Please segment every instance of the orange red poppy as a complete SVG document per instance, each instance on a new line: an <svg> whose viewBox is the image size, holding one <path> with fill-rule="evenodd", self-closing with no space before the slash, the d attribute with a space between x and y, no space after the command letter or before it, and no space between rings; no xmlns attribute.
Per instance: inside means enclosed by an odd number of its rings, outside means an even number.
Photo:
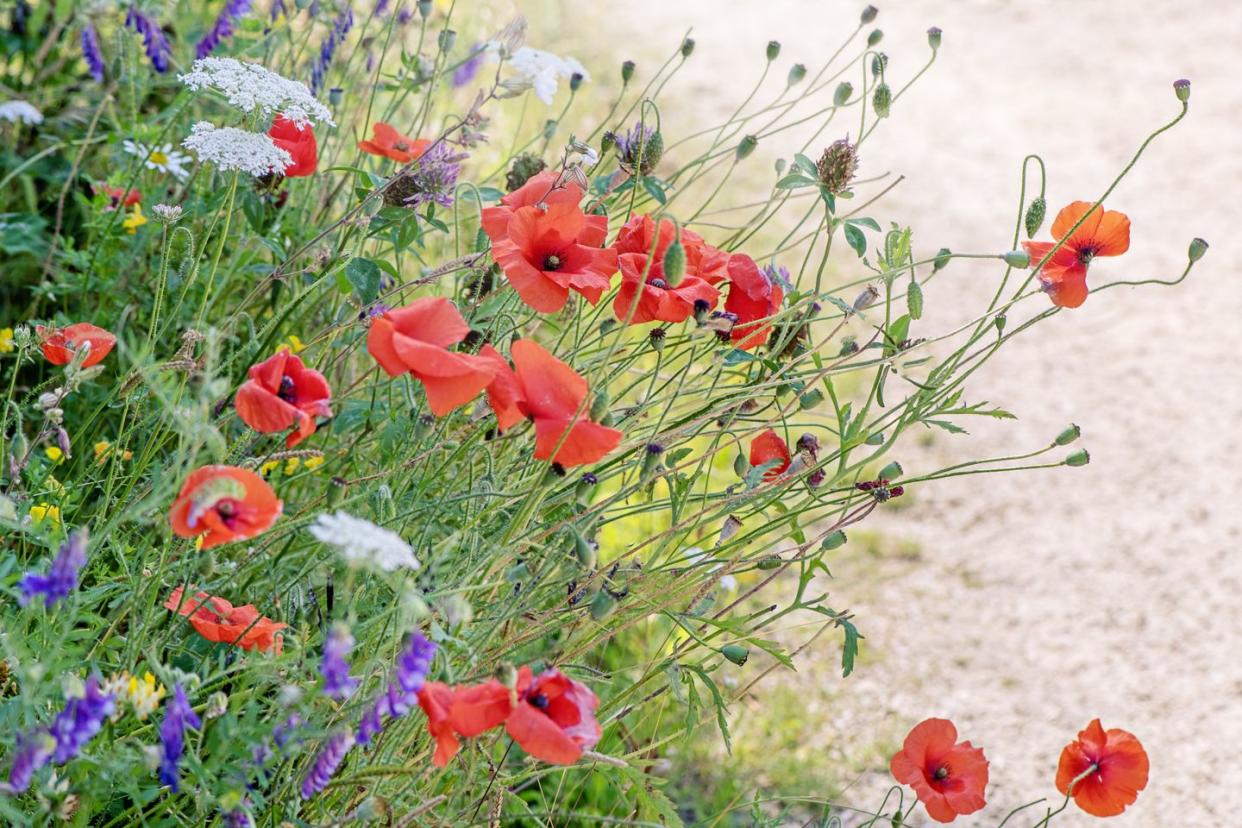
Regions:
<svg viewBox="0 0 1242 828"><path fill-rule="evenodd" d="M312 175L317 170L317 141L310 123L301 126L282 115L278 115L274 120L268 134L276 146L288 152L292 158L292 162L283 172L284 177L303 177Z"/></svg>
<svg viewBox="0 0 1242 828"><path fill-rule="evenodd" d="M378 122L372 125L372 139L358 141L358 148L364 152L383 157L402 163L407 163L419 157L427 150L431 142L425 139L414 139L399 132L388 123Z"/></svg>
<svg viewBox="0 0 1242 828"><path fill-rule="evenodd" d="M234 606L227 600L199 591L192 597L183 599L183 587L177 587L164 604L166 608L188 618L195 630L204 638L212 642L236 645L244 649L279 654L283 648L280 631L289 625L262 616L253 605Z"/></svg>
<svg viewBox="0 0 1242 828"><path fill-rule="evenodd" d="M930 718L916 725L907 735L902 749L893 756L890 762L890 771L898 782L912 787L932 819L942 823L952 822L957 816L970 814L984 808L989 764L982 750L973 746L969 741L958 742L956 726L946 719Z"/></svg>
<svg viewBox="0 0 1242 828"><path fill-rule="evenodd" d="M283 505L269 485L256 473L247 469L224 465L209 465L197 469L188 476L170 511L170 521L174 534L183 537L202 537L202 548L207 549L223 544L254 537L270 528L282 512Z"/></svg>
<svg viewBox="0 0 1242 828"><path fill-rule="evenodd" d="M1061 753L1056 778L1056 786L1062 794L1073 797L1075 802L1083 811L1094 816L1107 817L1122 814L1148 783L1149 761L1143 746L1133 734L1117 728L1104 730L1099 719L1093 719Z"/></svg>
<svg viewBox="0 0 1242 828"><path fill-rule="evenodd" d="M316 431L316 417L331 417L331 391L325 378L317 371L307 368L299 357L287 349L282 349L269 359L250 368L248 374L249 379L240 387L235 398L235 406L241 419L252 428L262 433L282 432L296 425L295 429L286 438L287 447L293 447Z"/></svg>
<svg viewBox="0 0 1242 828"><path fill-rule="evenodd" d="M771 481L779 478L790 466L791 457L787 442L773 429L769 428L753 439L749 449L749 462L752 467L757 467L771 463L776 464L764 472L764 480Z"/></svg>
<svg viewBox="0 0 1242 828"><path fill-rule="evenodd" d="M614 245L622 275L622 283L614 304L614 313L619 320L629 319L631 324L659 321L674 323L683 322L695 313L695 305L700 302L703 311L714 309L719 299L719 292L714 285L723 279L728 255L707 245L699 235L683 229L681 239L686 255L686 272L676 284L670 284L663 265L665 254L676 238L676 225L669 219L659 221L658 238L655 221L648 215L635 217L622 228ZM643 290L631 314L640 286Z"/></svg>
<svg viewBox="0 0 1242 828"><path fill-rule="evenodd" d="M1130 221L1122 212L1104 210L1102 205L1094 210L1091 202L1075 201L1063 208L1058 214L1051 228L1054 239L1065 242L1039 270L1039 278L1054 304L1061 307L1076 308L1084 304L1089 291L1086 282L1088 267L1096 257L1121 255L1129 249ZM1057 242L1023 241L1023 247L1032 258L1032 265L1036 265L1050 254ZM1085 216L1082 224L1071 234L1070 229Z"/></svg>
<svg viewBox="0 0 1242 828"><path fill-rule="evenodd" d="M735 347L742 350L749 350L767 343L772 331L771 316L779 311L783 296L783 288L761 270L750 256L735 252L728 258L727 271L730 288L725 304L725 311L736 316L737 320L731 331L731 338Z"/></svg>
<svg viewBox="0 0 1242 828"><path fill-rule="evenodd" d="M65 365L71 362L78 351L83 348L89 348L88 352L82 363L82 367L90 367L99 363L108 355L115 345L116 339L115 335L103 329L88 323L75 323L62 328L36 326L36 332L44 357L54 365Z"/></svg>

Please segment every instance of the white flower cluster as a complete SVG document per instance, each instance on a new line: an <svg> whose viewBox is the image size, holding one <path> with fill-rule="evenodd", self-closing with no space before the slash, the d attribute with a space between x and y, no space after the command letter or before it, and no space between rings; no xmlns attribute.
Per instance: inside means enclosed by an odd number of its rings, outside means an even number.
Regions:
<svg viewBox="0 0 1242 828"><path fill-rule="evenodd" d="M552 53L523 46L508 54L507 61L509 65L517 74L517 80L530 86L540 100L549 105L553 102L561 78L569 79L576 74L581 76L584 81L590 80L589 74L580 62L571 57L562 57ZM494 55L503 56L506 52L501 43L494 41L488 44L489 51Z"/></svg>
<svg viewBox="0 0 1242 828"><path fill-rule="evenodd" d="M43 122L44 118L41 112L34 105L22 100L10 100L0 103L0 118L15 123L19 121L26 124L39 124Z"/></svg>
<svg viewBox="0 0 1242 828"><path fill-rule="evenodd" d="M193 125L191 133L181 145L196 153L200 161L208 162L225 171L237 170L258 177L274 173L282 173L292 162L292 158L288 152L276 146L269 136L232 127L218 127L208 122L199 122Z"/></svg>
<svg viewBox="0 0 1242 828"><path fill-rule="evenodd" d="M400 568L418 569L420 565L411 548L397 533L351 515L343 511L338 511L334 514L320 514L309 528L310 533L321 542L335 547L346 561L373 566L385 571L393 571Z"/></svg>
<svg viewBox="0 0 1242 828"><path fill-rule="evenodd" d="M318 100L304 83L288 79L257 64L240 62L231 58L206 57L195 61L190 72L179 76L181 81L191 90L216 89L224 95L230 104L248 113L258 110L266 117L280 112L300 126L310 123L335 125L328 108Z"/></svg>

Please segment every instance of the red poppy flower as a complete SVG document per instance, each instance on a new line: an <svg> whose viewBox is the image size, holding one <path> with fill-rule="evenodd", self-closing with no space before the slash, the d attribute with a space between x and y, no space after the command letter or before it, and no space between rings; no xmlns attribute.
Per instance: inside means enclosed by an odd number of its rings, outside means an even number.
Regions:
<svg viewBox="0 0 1242 828"><path fill-rule="evenodd" d="M772 331L772 325L766 320L779 310L783 297L783 289L768 277L748 255L735 253L729 256L727 268L730 287L725 306L726 311L735 315L737 320L732 329L731 336L735 347L742 350L749 350L766 343Z"/></svg>
<svg viewBox="0 0 1242 828"><path fill-rule="evenodd" d="M81 348L89 346L89 352L82 363L82 367L90 367L102 361L116 344L116 337L111 333L88 323L76 323L62 328L46 328L42 326L36 326L36 332L45 358L54 365L65 365L71 362L76 351Z"/></svg>
<svg viewBox="0 0 1242 828"><path fill-rule="evenodd" d="M273 433L285 431L296 424L297 428L286 439L287 446L292 447L316 431L315 417L332 417L330 408L331 390L322 374L306 367L300 358L287 349L283 349L269 359L250 368L248 374L249 378L239 389L235 398L235 406L241 419L252 428L263 433Z"/></svg>
<svg viewBox="0 0 1242 828"><path fill-rule="evenodd" d="M515 368L511 368L502 355L488 344L479 354L496 368L495 378L488 387L488 399L502 431L527 418L534 420L536 436L535 458L554 462L564 466L573 466L596 462L617 447L623 432L591 421L586 411L579 413L588 391L587 382L570 367L531 340L519 339L511 348Z"/></svg>
<svg viewBox="0 0 1242 828"><path fill-rule="evenodd" d="M674 323L683 322L694 314L696 302L701 301L711 308L716 306L720 293L707 282L687 272L675 286L669 286L664 273L662 259L653 260L648 268L648 255L628 253L619 256L619 264L622 275L622 284L614 302L614 313L619 321L629 320L630 324L640 324L655 321ZM631 308L643 279L644 270L646 274L645 285L631 316Z"/></svg>
<svg viewBox="0 0 1242 828"><path fill-rule="evenodd" d="M190 623L201 636L212 642L236 645L244 649L279 654L282 649L282 639L279 631L289 626L262 616L253 605L235 607L227 600L199 591L191 598L182 600L183 588L178 586L164 605L168 609L189 617Z"/></svg>
<svg viewBox="0 0 1242 828"><path fill-rule="evenodd" d="M97 193L104 192L109 198L108 212L123 207L129 207L141 202L141 194L139 190L135 189L126 190L120 187L116 187L105 184L92 185L93 192Z"/></svg>
<svg viewBox="0 0 1242 828"><path fill-rule="evenodd" d="M419 705L428 719L428 730L436 742L433 764L442 768L460 751L460 744L448 713L454 703L454 691L447 685L440 682L426 682L418 692Z"/></svg>
<svg viewBox="0 0 1242 828"><path fill-rule="evenodd" d="M757 467L773 461L778 461L776 465L764 472L764 479L770 481L779 478L790 466L791 456L786 441L774 430L769 428L756 437L751 443L749 451L749 462L752 467Z"/></svg>
<svg viewBox="0 0 1242 828"><path fill-rule="evenodd" d="M619 256L629 253L650 255L654 243L656 262L662 263L665 253L676 237L676 225L670 219L662 219L659 224L659 240L656 240L656 223L648 214L634 217L621 228L614 244ZM730 254L708 245L700 235L683 228L681 233L687 261L687 274L694 276L714 286L727 278L727 265Z"/></svg>
<svg viewBox="0 0 1242 828"><path fill-rule="evenodd" d="M283 175L287 177L301 177L313 175L317 168L317 142L310 123L301 126L282 115L278 115L274 120L268 134L276 145L290 154L293 162L285 168Z"/></svg>
<svg viewBox="0 0 1242 828"><path fill-rule="evenodd" d="M584 235L591 239L596 231L588 226L587 217L576 204L562 202L546 206L532 205L517 208L508 219L503 237L493 242L492 255L524 302L534 310L545 313L557 312L564 307L572 289L594 305L611 285L611 276L617 271L617 254L612 248L602 249L579 242Z"/></svg>
<svg viewBox="0 0 1242 828"><path fill-rule="evenodd" d="M469 738L477 736L504 723L512 711L515 694L499 681L493 679L480 684L455 688L449 709L449 721L454 731L460 736Z"/></svg>
<svg viewBox="0 0 1242 828"><path fill-rule="evenodd" d="M395 377L408 372L423 383L431 411L437 416L443 416L472 399L491 382L496 372L491 361L477 356L448 351L448 346L461 342L470 330L458 309L444 297L423 297L402 308L386 311L372 320L367 342L368 351L389 376Z"/></svg>
<svg viewBox="0 0 1242 828"><path fill-rule="evenodd" d="M372 139L358 142L358 148L367 153L388 158L403 163L407 163L421 156L432 143L428 140L411 138L400 133L387 123L379 122L372 125Z"/></svg>
<svg viewBox="0 0 1242 828"><path fill-rule="evenodd" d="M1054 304L1061 307L1075 308L1084 303L1088 293L1086 278L1089 265L1097 256L1116 256L1125 253L1129 248L1130 222L1126 215L1117 211L1106 211L1101 207L1091 212L1092 202L1076 201L1063 208L1058 214L1051 228L1054 239L1066 241L1044 265L1039 274L1042 284ZM1056 243L1025 241L1023 245L1035 265L1044 259ZM1069 236L1069 231L1085 214L1087 219Z"/></svg>
<svg viewBox="0 0 1242 828"><path fill-rule="evenodd" d="M986 806L984 794L988 780L988 762L981 749L973 747L969 741L957 742L957 730L949 720L932 718L917 724L907 736L902 750L893 756L890 763L890 771L897 781L911 786L933 820L943 823L952 822L957 816L974 813Z"/></svg>
<svg viewBox="0 0 1242 828"><path fill-rule="evenodd" d="M559 175L548 170L532 176L522 187L502 197L498 205L482 209L481 219L482 227L493 243L506 239L508 224L514 212L523 207L539 205L546 206L561 204L580 205L585 191L579 186L571 182L558 183ZM605 215L587 215L583 227L576 240L579 244L590 247L602 247L607 235L608 221Z"/></svg>
<svg viewBox="0 0 1242 828"><path fill-rule="evenodd" d="M1077 805L1088 814L1100 817L1120 815L1137 799L1138 792L1144 789L1148 781L1149 765L1147 754L1137 738L1126 730L1116 729L1103 730L1099 719L1095 719L1061 753L1055 784L1062 794L1069 795L1071 782L1088 771L1093 771L1074 784L1072 795Z"/></svg>
<svg viewBox="0 0 1242 828"><path fill-rule="evenodd" d="M223 544L256 536L271 527L282 512L283 505L269 485L254 471L225 465L207 465L190 473L170 511L170 520L174 533L182 537L203 536L202 548L207 549Z"/></svg>

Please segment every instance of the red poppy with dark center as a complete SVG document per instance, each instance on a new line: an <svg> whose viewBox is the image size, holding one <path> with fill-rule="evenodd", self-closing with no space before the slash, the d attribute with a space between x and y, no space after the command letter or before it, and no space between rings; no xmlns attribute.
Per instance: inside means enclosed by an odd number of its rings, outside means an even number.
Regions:
<svg viewBox="0 0 1242 828"><path fill-rule="evenodd" d="M916 725L906 737L902 750L893 756L890 763L890 771L897 781L911 786L933 820L943 823L952 822L957 816L974 813L985 806L985 792L988 781L988 762L982 750L972 746L969 741L957 742L957 730L949 720L933 718Z"/></svg>
<svg viewBox="0 0 1242 828"><path fill-rule="evenodd" d="M300 125L282 115L278 115L274 120L268 134L277 147L289 153L292 158L291 164L285 168L283 175L287 177L303 177L312 175L317 170L317 143L311 124Z"/></svg>
<svg viewBox="0 0 1242 828"><path fill-rule="evenodd" d="M1130 238L1130 221L1126 215L1117 211L1105 211L1102 206L1092 210L1092 202L1076 201L1063 208L1058 214L1051 228L1054 239L1066 241L1040 269L1039 279L1055 306L1077 308L1085 302L1089 291L1086 282L1088 267L1096 257L1121 255L1128 250ZM1024 241L1023 245L1035 266L1046 257L1055 246L1055 242ZM1083 223L1070 235L1071 228L1085 216Z"/></svg>
<svg viewBox="0 0 1242 828"><path fill-rule="evenodd" d="M105 193L109 200L108 211L113 211L123 206L129 207L140 203L142 199L140 191L136 189L126 190L120 187L116 187L105 184L91 185L95 193Z"/></svg>
<svg viewBox="0 0 1242 828"><path fill-rule="evenodd" d="M779 478L790 466L791 456L786 441L774 430L769 428L756 437L751 443L749 451L749 462L752 467L757 467L771 463L776 464L763 473L764 480L771 481Z"/></svg>
<svg viewBox="0 0 1242 828"><path fill-rule="evenodd" d="M455 306L444 297L426 297L415 300L405 307L386 311L372 320L367 342L368 351L391 378L409 372L423 384L430 409L435 416L443 416L477 396L492 380L496 373L493 363L483 357L448 351L447 347L463 341L469 332L469 327Z"/></svg>
<svg viewBox="0 0 1242 828"><path fill-rule="evenodd" d="M449 712L454 702L454 691L447 685L440 682L426 682L418 692L418 702L428 721L428 730L437 744L433 757L433 764L439 767L445 767L448 763L460 750L460 743L449 716Z"/></svg>
<svg viewBox="0 0 1242 828"><path fill-rule="evenodd" d="M626 254L640 254L644 257L651 254L653 243L655 247L655 261L662 263L665 253L676 237L676 225L670 219L662 219L659 223L659 240L656 239L656 223L648 214L633 217L620 231L613 246L621 257ZM730 254L708 245L700 235L683 228L681 232L682 243L686 253L687 273L714 286L727 279L727 266Z"/></svg>
<svg viewBox="0 0 1242 828"><path fill-rule="evenodd" d="M170 511L170 520L174 533L182 537L203 537L202 548L207 549L223 544L253 537L269 529L282 512L283 505L267 482L253 471L225 465L209 465L196 470L189 475Z"/></svg>
<svg viewBox="0 0 1242 828"><path fill-rule="evenodd" d="M278 632L289 625L262 616L253 605L234 606L227 600L199 591L192 597L183 599L183 587L177 587L163 606L188 618L191 624L202 637L212 642L236 645L244 649L280 654L283 640Z"/></svg>
<svg viewBox="0 0 1242 828"><path fill-rule="evenodd" d="M76 352L81 348L88 347L89 351L82 363L82 367L91 367L102 361L115 346L116 338L112 333L88 323L76 323L62 328L46 328L42 326L36 326L36 334L45 358L54 365L65 365L71 362Z"/></svg>
<svg viewBox="0 0 1242 828"><path fill-rule="evenodd" d="M484 208L481 214L482 228L494 244L507 238L508 223L515 211L526 206L551 206L561 204L579 205L585 193L580 186L571 182L558 183L559 175L548 170L532 176L522 187L502 197L498 205ZM587 215L576 241L580 244L589 247L602 247L607 235L608 223L607 215Z"/></svg>
<svg viewBox="0 0 1242 828"><path fill-rule="evenodd" d="M731 330L731 338L735 347L742 350L750 350L766 343L772 333L772 325L768 319L779 311L783 296L782 287L770 279L748 255L735 253L729 257L727 269L730 286L724 310L737 316L737 321Z"/></svg>
<svg viewBox="0 0 1242 828"><path fill-rule="evenodd" d="M1148 782L1149 760L1140 742L1133 734L1121 729L1104 730L1099 719L1094 719L1078 736L1077 740L1063 748L1055 781L1058 789L1064 795L1071 795L1070 786L1073 782L1072 796L1075 802L1086 813L1099 817L1120 815L1135 801Z"/></svg>
<svg viewBox="0 0 1242 828"><path fill-rule="evenodd" d="M273 433L285 431L296 424L296 429L286 437L286 445L292 447L316 431L316 417L332 417L330 408L331 390L322 374L306 367L300 358L284 348L269 359L250 368L248 374L249 378L239 389L235 398L235 406L241 419L252 428L263 433Z"/></svg>
<svg viewBox="0 0 1242 828"><path fill-rule="evenodd" d="M536 434L535 458L568 466L592 463L604 457L618 445L623 435L621 431L591 422L583 404L588 392L587 382L570 367L531 340L520 339L514 343L511 350L515 368L511 368L502 355L488 344L483 347L480 356L490 361L495 368L495 378L488 387L488 399L502 431L527 418L533 420Z"/></svg>
<svg viewBox="0 0 1242 828"><path fill-rule="evenodd" d="M372 139L358 141L358 148L364 152L383 157L402 163L407 163L421 156L432 143L428 140L411 138L400 133L387 123L379 122L372 125Z"/></svg>
<svg viewBox="0 0 1242 828"><path fill-rule="evenodd" d="M611 287L611 276L617 271L617 254L612 248L602 249L582 243L581 238L594 238L595 230L589 227L587 217L576 204L566 202L548 205L546 209L533 205L516 208L508 219L503 236L493 242L492 255L522 300L537 312L550 313L562 310L572 289L595 305L603 293Z"/></svg>

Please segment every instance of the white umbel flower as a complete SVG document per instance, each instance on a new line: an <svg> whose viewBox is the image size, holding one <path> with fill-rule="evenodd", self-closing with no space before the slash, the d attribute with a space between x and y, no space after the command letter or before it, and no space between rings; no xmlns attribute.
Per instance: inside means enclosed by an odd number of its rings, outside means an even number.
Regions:
<svg viewBox="0 0 1242 828"><path fill-rule="evenodd" d="M329 109L315 97L304 83L288 79L257 64L241 62L231 58L206 57L195 61L190 72L180 75L180 79L190 90L214 89L222 93L230 104L247 113L258 111L266 117L280 112L300 126L310 123L335 125Z"/></svg>
<svg viewBox="0 0 1242 828"><path fill-rule="evenodd" d="M40 110L28 102L21 100L11 100L0 103L0 118L14 123L18 122L35 125L43 123L44 118Z"/></svg>
<svg viewBox="0 0 1242 828"><path fill-rule="evenodd" d="M385 571L392 571L402 568L417 569L420 565L411 548L397 533L351 515L343 511L338 511L334 514L320 514L309 528L310 533L318 540L336 548L343 558L352 563L371 565Z"/></svg>
<svg viewBox="0 0 1242 828"><path fill-rule="evenodd" d="M255 133L233 127L217 127L208 122L199 122L193 125L190 136L183 141L182 146L195 152L201 161L208 162L225 171L237 170L258 177L274 173L281 174L292 162L292 157L287 151L277 146L267 134Z"/></svg>
<svg viewBox="0 0 1242 828"><path fill-rule="evenodd" d="M185 181L189 174L186 165L191 161L190 157L173 149L171 144L152 147L127 139L122 142L123 149L128 153L142 159L146 168L172 175L180 181Z"/></svg>
<svg viewBox="0 0 1242 828"><path fill-rule="evenodd" d="M545 51L523 46L512 52L507 59L508 64L516 73L518 81L531 87L542 102L549 105L553 102L561 78L569 79L577 73L585 81L590 79L589 74L580 62L571 57L564 57ZM504 54L501 43L493 41L488 44L488 48L491 53L498 56Z"/></svg>

